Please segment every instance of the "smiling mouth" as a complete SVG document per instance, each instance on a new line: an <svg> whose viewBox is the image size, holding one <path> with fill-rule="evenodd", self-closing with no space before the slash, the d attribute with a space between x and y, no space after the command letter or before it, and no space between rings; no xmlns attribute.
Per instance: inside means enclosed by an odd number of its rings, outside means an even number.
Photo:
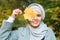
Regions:
<svg viewBox="0 0 60 40"><path fill-rule="evenodd" d="M37 24L38 22L39 21L34 21L31 23Z"/></svg>

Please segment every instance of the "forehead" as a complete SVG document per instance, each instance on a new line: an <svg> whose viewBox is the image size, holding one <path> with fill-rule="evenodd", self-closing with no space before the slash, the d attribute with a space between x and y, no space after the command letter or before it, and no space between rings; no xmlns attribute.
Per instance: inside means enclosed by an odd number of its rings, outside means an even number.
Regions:
<svg viewBox="0 0 60 40"><path fill-rule="evenodd" d="M38 10L33 10L34 13L37 14L41 15L41 12Z"/></svg>

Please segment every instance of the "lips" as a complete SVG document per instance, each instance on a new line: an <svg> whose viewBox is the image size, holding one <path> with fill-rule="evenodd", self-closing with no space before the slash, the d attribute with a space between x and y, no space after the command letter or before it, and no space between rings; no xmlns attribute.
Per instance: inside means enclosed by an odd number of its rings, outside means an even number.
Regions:
<svg viewBox="0 0 60 40"><path fill-rule="evenodd" d="M38 21L32 21L33 24L38 24Z"/></svg>

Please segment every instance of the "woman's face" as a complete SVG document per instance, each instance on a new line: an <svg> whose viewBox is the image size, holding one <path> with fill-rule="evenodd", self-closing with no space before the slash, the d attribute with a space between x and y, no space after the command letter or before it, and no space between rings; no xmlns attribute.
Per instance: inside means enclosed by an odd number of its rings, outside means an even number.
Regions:
<svg viewBox="0 0 60 40"><path fill-rule="evenodd" d="M31 27L36 28L39 26L42 18L39 12L38 11L34 13L37 15L33 18L32 19L30 22Z"/></svg>

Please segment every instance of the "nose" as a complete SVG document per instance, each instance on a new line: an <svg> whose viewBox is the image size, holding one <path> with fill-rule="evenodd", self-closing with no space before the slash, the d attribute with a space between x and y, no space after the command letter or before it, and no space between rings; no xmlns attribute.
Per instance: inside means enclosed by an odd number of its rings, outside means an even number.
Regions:
<svg viewBox="0 0 60 40"><path fill-rule="evenodd" d="M37 19L37 17L34 17L34 19Z"/></svg>
<svg viewBox="0 0 60 40"><path fill-rule="evenodd" d="M38 18L37 17L33 17L32 20L33 22L33 20L37 20Z"/></svg>

